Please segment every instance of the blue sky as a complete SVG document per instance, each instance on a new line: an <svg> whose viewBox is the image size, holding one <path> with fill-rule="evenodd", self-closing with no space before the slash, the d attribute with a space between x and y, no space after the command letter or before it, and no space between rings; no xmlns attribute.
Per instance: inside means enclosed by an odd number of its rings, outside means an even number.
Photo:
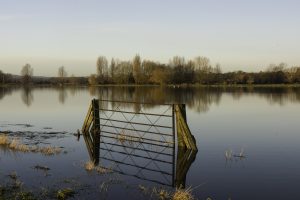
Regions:
<svg viewBox="0 0 300 200"><path fill-rule="evenodd" d="M81 75L87 75L95 72L96 57L103 54L109 58L116 57L123 59L130 59L138 52L142 58L166 62L174 55L179 55L191 58L199 55L209 57L212 63L220 63L224 71L238 70L251 71L263 70L270 63L286 62L290 65L300 65L300 11L300 1L285 0L199 0L84 0L0 0L0 69L5 72L19 74L22 66L26 63L30 63L34 69L35 75L56 75L58 66L64 65L70 74Z"/></svg>

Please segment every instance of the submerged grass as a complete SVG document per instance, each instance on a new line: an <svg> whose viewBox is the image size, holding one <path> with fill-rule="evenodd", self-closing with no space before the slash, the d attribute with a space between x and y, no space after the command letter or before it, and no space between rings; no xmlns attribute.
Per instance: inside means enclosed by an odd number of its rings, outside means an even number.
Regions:
<svg viewBox="0 0 300 200"><path fill-rule="evenodd" d="M14 151L25 152L41 153L44 155L53 155L61 153L61 148L49 146L45 147L32 146L26 145L21 143L19 139L14 139L10 140L8 136L3 134L1 134L0 137L0 144L1 146L5 146L7 148Z"/></svg>

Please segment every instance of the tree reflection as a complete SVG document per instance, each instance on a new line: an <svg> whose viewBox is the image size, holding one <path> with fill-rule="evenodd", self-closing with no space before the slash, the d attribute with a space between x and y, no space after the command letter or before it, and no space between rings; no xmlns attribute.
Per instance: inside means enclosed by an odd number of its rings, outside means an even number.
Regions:
<svg viewBox="0 0 300 200"><path fill-rule="evenodd" d="M128 87L124 86L115 86L111 87L107 86L101 87L89 87L88 89L89 95L101 99L116 101L123 101L138 102L135 104L130 104L122 105L124 109L133 107L136 112L143 110L151 109L156 106L155 104L180 104L182 103L186 104L188 108L199 113L208 112L212 105L218 105L221 101L223 95L231 96L235 100L239 100L246 97L261 98L266 100L271 105L276 105L283 106L290 103L300 103L300 87L191 87L179 88L156 86L147 87L137 86L132 86ZM6 96L19 91L21 92L22 100L26 106L31 106L33 102L33 95L31 91L34 89L45 89L45 88L30 86L26 86L22 87L0 87L0 100ZM72 96L75 96L76 92L83 91L87 91L87 88L81 87L49 87L46 91L53 90L58 92L58 99L61 104L65 103L68 96L68 90ZM115 108L120 104L113 102L103 104L102 106L106 108L110 107ZM141 105L142 102L153 103L153 104L145 104Z"/></svg>
<svg viewBox="0 0 300 200"><path fill-rule="evenodd" d="M64 104L67 98L68 97L67 92L65 87L59 87L58 92L59 92L58 97L60 103L63 104Z"/></svg>
<svg viewBox="0 0 300 200"><path fill-rule="evenodd" d="M22 88L22 92L21 97L24 104L28 107L30 107L33 102L34 98L32 92L32 88L29 86L25 86Z"/></svg>
<svg viewBox="0 0 300 200"><path fill-rule="evenodd" d="M7 87L0 87L0 100L1 100L7 95L11 95L14 89L15 88Z"/></svg>

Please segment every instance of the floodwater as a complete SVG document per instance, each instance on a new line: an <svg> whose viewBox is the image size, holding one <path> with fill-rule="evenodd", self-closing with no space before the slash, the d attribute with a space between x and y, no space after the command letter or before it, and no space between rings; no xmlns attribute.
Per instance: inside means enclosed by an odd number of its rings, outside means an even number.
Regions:
<svg viewBox="0 0 300 200"><path fill-rule="evenodd" d="M9 174L15 171L24 188L38 194L43 190L57 190L63 188L72 188L75 192L74 199L144 199L155 198L151 192L155 188L162 188L172 192L176 186L191 187L193 195L198 199L270 199L300 199L299 185L300 179L300 124L300 88L261 87L257 88L172 88L150 87L68 87L51 88L47 87L22 88L13 87L0 87L0 132L13 138L18 137L23 143L45 146L49 145L62 148L62 152L58 155L48 156L33 152L17 152L0 145L0 185L9 182ZM172 121L167 116L172 114L172 107L168 104L186 104L186 116L189 127L196 140L198 151L189 153L185 159L181 160L179 155L186 155L185 151L172 144L174 138L169 136L152 136L150 132L174 133ZM78 139L76 134L78 129L81 129L91 102L95 98L109 101L100 102L100 107L112 113L101 112L99 116L102 120L100 142L93 142L89 145L88 138L82 136ZM148 133L142 135L146 141L159 140L164 141L165 147L144 143L139 140L129 141L114 138L113 133L142 128L129 123L123 127L118 120L123 121L150 124L154 126L168 126L172 128L161 128L147 129ZM111 169L108 173L99 173L95 171L86 171L84 164L90 160L98 165ZM162 114L166 117L147 116L143 113ZM37 166L47 166L50 170L38 170ZM115 101L137 102L123 105ZM125 116L120 112L115 113L109 110L126 111ZM114 118L114 124L108 121ZM107 130L102 129L106 125ZM152 104L142 104L147 102Z"/></svg>

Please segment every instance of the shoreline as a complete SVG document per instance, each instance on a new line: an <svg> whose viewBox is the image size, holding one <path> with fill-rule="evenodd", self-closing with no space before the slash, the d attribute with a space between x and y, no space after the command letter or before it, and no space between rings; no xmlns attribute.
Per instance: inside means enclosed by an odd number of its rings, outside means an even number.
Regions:
<svg viewBox="0 0 300 200"><path fill-rule="evenodd" d="M139 84L141 85L133 84L99 84L95 85L79 84L65 84L61 85L45 84L30 84L26 85L20 84L0 84L0 87L163 87L184 88L199 88L208 87L206 88L213 87L230 87L234 87L238 88L243 87L243 88L248 87L252 87L256 88L263 87L281 87L296 88L300 87L300 84L296 83L298 84L214 84L210 85L196 84L168 84L164 85L152 84Z"/></svg>

